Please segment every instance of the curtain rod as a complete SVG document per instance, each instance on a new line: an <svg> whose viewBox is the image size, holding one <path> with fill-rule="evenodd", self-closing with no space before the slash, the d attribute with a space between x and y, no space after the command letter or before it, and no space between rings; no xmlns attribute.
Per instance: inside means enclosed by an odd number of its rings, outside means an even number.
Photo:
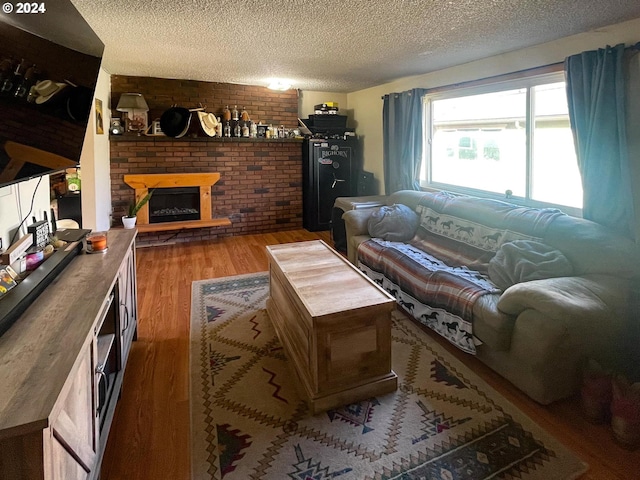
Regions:
<svg viewBox="0 0 640 480"><path fill-rule="evenodd" d="M493 76L447 85L429 88L426 89L431 93L457 88L481 85L485 83L490 83L496 81L500 81L527 76L523 74L531 74L531 72L535 72L541 74L562 70L564 69L564 62L558 62L542 66L536 67L509 73ZM640 42L638 42L625 48L625 50L636 50L640 51ZM382 95L380 99L384 100L385 95ZM418 88L426 88L424 87L415 87ZM540 70L540 72L536 72L536 70Z"/></svg>
<svg viewBox="0 0 640 480"><path fill-rule="evenodd" d="M564 66L564 62L559 62L550 64L498 75L446 85L443 85L425 89L430 93L434 93L446 90L450 90L465 87L476 86L499 81L511 80L512 79L523 78L532 74L542 74L555 72L563 70ZM415 87L418 88L426 88L424 87ZM380 99L384 99L384 95Z"/></svg>

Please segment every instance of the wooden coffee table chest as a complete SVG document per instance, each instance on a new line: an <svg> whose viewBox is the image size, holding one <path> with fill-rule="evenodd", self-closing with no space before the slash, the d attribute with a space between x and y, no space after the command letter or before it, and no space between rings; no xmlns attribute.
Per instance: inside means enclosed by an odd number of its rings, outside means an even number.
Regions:
<svg viewBox="0 0 640 480"><path fill-rule="evenodd" d="M391 369L391 312L395 307L395 299L370 280L321 240L267 246L270 276L270 296L267 302L267 311L285 351L300 380L301 392L306 398L312 414L393 391L397 388L397 376Z"/></svg>

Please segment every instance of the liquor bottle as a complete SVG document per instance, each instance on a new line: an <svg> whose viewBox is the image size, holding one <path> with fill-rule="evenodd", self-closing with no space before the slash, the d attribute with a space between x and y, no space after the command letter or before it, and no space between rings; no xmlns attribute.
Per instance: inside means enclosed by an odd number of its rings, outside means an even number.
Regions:
<svg viewBox="0 0 640 480"><path fill-rule="evenodd" d="M223 110L223 119L226 123L227 122L231 120L231 113L228 107L228 105L227 104Z"/></svg>
<svg viewBox="0 0 640 480"><path fill-rule="evenodd" d="M0 89L2 89L4 82L8 79L13 77L14 64L12 58L4 58L0 63Z"/></svg>
<svg viewBox="0 0 640 480"><path fill-rule="evenodd" d="M228 120L225 124L224 129L224 136L227 137L231 137L231 127L229 122Z"/></svg>
<svg viewBox="0 0 640 480"><path fill-rule="evenodd" d="M216 137L220 138L221 137L223 136L223 128L222 123L220 117L217 117L216 133Z"/></svg>
<svg viewBox="0 0 640 480"><path fill-rule="evenodd" d="M257 138L257 126L255 122L250 122L250 137L253 138Z"/></svg>
<svg viewBox="0 0 640 480"><path fill-rule="evenodd" d="M232 119L235 121L239 120L239 114L237 109L237 105L235 105L232 112Z"/></svg>
<svg viewBox="0 0 640 480"><path fill-rule="evenodd" d="M235 124L234 131L234 136L237 137L241 137L241 129L240 122L238 122Z"/></svg>
<svg viewBox="0 0 640 480"><path fill-rule="evenodd" d="M9 93L15 96L18 90L24 81L26 71L27 71L30 66L28 62L23 59L17 67L15 71L14 76L12 88Z"/></svg>
<svg viewBox="0 0 640 480"><path fill-rule="evenodd" d="M248 112L247 112L245 107L243 107L241 114L241 120L245 122L248 122L250 119Z"/></svg>
<svg viewBox="0 0 640 480"><path fill-rule="evenodd" d="M22 80L18 84L14 94L15 98L26 99L30 91L31 87L35 85L39 72L34 64L27 69Z"/></svg>
<svg viewBox="0 0 640 480"><path fill-rule="evenodd" d="M10 65L9 70L4 76L4 80L0 86L0 92L4 95L11 95L13 92L16 84L15 79L16 81L16 75L15 71L19 70L20 64L14 69L14 63L11 61Z"/></svg>
<svg viewBox="0 0 640 480"><path fill-rule="evenodd" d="M248 124L248 122L244 122L243 126L242 127L242 137L248 138L250 135L250 130Z"/></svg>

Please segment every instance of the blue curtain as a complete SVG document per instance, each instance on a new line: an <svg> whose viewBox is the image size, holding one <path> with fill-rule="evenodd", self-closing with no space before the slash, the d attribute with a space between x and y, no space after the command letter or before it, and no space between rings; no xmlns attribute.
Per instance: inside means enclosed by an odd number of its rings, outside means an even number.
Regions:
<svg viewBox="0 0 640 480"><path fill-rule="evenodd" d="M633 207L625 121L625 85L623 72L624 44L586 52L566 58L565 67L569 112L583 188L583 216L628 236L634 231L633 220Z"/></svg>
<svg viewBox="0 0 640 480"><path fill-rule="evenodd" d="M385 180L385 193L390 194L399 190L420 190L419 173L421 165L423 151L423 105L422 98L427 90L418 88L408 91L390 94L383 96L383 164Z"/></svg>

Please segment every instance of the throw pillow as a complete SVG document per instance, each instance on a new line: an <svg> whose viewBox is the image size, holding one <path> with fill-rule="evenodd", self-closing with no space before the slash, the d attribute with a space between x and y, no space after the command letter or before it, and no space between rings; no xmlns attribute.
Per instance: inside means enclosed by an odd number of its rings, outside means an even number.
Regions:
<svg viewBox="0 0 640 480"><path fill-rule="evenodd" d="M368 222L368 229L370 237L379 238L385 240L402 242L410 240L414 236L419 224L419 217L412 209L405 205L401 204L396 204L389 206L382 206L372 213Z"/></svg>
<svg viewBox="0 0 640 480"><path fill-rule="evenodd" d="M488 272L491 281L504 291L513 284L534 280L573 275L573 266L561 251L543 243L529 240L516 240L511 242L503 243L489 263Z"/></svg>

